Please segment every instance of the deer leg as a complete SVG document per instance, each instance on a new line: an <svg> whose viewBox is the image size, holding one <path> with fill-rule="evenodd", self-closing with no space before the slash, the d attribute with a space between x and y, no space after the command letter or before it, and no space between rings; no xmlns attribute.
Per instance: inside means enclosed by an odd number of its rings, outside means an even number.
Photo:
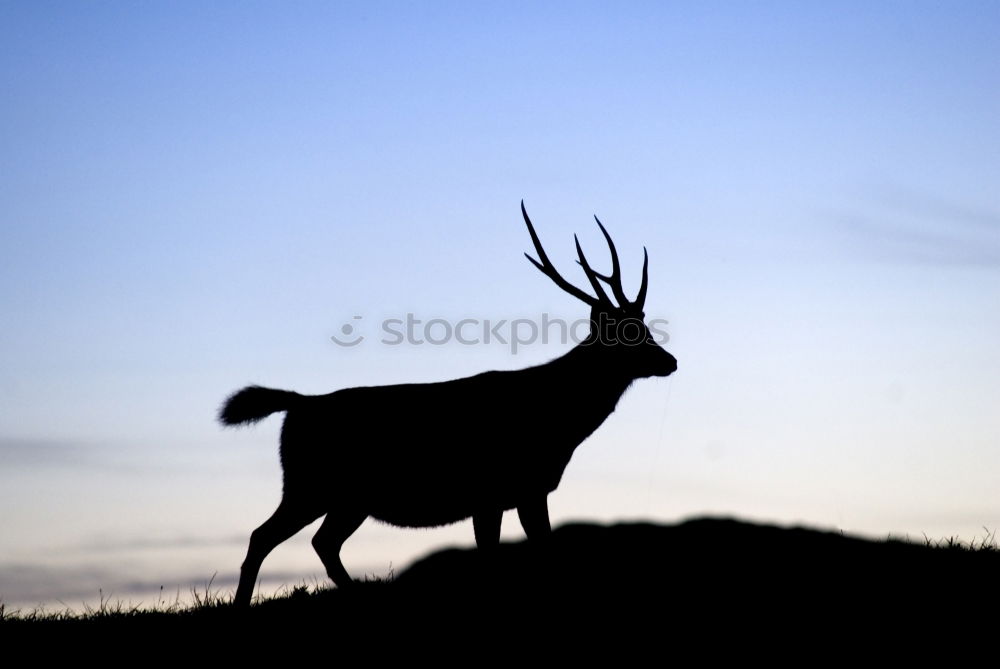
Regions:
<svg viewBox="0 0 1000 669"><path fill-rule="evenodd" d="M543 495L516 506L520 522L529 540L540 540L551 533L551 529L547 505L547 498Z"/></svg>
<svg viewBox="0 0 1000 669"><path fill-rule="evenodd" d="M242 565L239 583L234 600L235 605L243 607L250 604L254 587L262 562L273 549L321 515L321 512L310 512L283 499L271 517L255 530L251 535L248 553Z"/></svg>
<svg viewBox="0 0 1000 669"><path fill-rule="evenodd" d="M487 550L495 548L499 543L503 511L499 509L492 509L483 511L473 515L473 521L474 533L477 545L480 550Z"/></svg>
<svg viewBox="0 0 1000 669"><path fill-rule="evenodd" d="M353 583L340 558L340 551L344 542L358 529L367 517L367 514L359 513L329 512L312 541L313 546L323 563L328 575L339 588L349 587Z"/></svg>

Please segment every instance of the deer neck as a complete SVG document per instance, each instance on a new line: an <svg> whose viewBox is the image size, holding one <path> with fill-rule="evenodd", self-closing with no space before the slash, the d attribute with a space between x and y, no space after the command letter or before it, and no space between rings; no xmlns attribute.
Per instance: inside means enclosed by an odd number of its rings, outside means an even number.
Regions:
<svg viewBox="0 0 1000 669"><path fill-rule="evenodd" d="M612 412L623 394L634 381L635 377L624 372L616 362L615 352L605 346L580 344L565 355L552 362L567 396L574 397L582 410L608 414Z"/></svg>

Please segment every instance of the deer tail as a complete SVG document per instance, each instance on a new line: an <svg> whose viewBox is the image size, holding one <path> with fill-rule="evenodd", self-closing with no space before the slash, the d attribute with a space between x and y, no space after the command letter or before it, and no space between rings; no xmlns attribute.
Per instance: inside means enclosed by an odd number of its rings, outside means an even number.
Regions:
<svg viewBox="0 0 1000 669"><path fill-rule="evenodd" d="M286 411L296 404L303 396L295 392L265 388L260 386L248 386L236 392L227 399L220 410L218 418L223 425L235 425L255 423L275 412Z"/></svg>

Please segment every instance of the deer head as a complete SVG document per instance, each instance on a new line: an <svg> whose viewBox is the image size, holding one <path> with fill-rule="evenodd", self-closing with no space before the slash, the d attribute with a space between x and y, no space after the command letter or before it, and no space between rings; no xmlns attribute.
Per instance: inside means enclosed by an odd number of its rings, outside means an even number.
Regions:
<svg viewBox="0 0 1000 669"><path fill-rule="evenodd" d="M629 300L622 286L619 258L613 240L599 219L595 215L595 220L607 242L611 253L612 270L608 276L592 269L575 234L574 237L578 260L596 297L573 285L560 275L545 253L522 201L521 210L539 260L525 253L525 258L566 292L576 297L591 307L590 315L591 327L589 335L581 344L601 353L608 365L632 378L669 375L677 370L677 361L672 355L656 343L645 321L644 305L648 286L648 254L644 246L644 260L641 284L635 300ZM615 301L606 293L603 283L610 288Z"/></svg>

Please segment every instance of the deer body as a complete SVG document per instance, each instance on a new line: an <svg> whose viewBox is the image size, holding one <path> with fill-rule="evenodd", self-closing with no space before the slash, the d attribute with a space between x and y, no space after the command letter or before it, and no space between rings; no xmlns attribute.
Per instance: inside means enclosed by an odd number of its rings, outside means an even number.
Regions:
<svg viewBox="0 0 1000 669"><path fill-rule="evenodd" d="M610 283L621 303L617 256L608 236L615 268L609 278L591 271L580 250L581 263L599 296L594 298L571 286L592 305L592 336L561 357L542 365L515 371L493 371L447 382L351 388L316 397L252 386L231 395L219 416L228 425L254 422L280 410L287 412L281 434L281 460L284 474L283 499L275 513L253 533L236 596L236 604L248 605L261 562L274 547L320 516L326 516L313 542L332 580L343 588L351 581L338 556L343 542L369 517L397 526L425 527L449 524L472 516L477 544L482 550L498 543L502 512L515 508L530 540L550 532L546 496L556 488L576 447L604 422L630 384L639 377L668 375L676 369L676 359L653 342L644 324L634 344L595 330L611 309L620 317L629 315L609 301L596 279ZM550 266L525 211L524 216L542 263L529 259L566 290L565 282ZM639 299L624 306L640 316L646 286L645 271Z"/></svg>

